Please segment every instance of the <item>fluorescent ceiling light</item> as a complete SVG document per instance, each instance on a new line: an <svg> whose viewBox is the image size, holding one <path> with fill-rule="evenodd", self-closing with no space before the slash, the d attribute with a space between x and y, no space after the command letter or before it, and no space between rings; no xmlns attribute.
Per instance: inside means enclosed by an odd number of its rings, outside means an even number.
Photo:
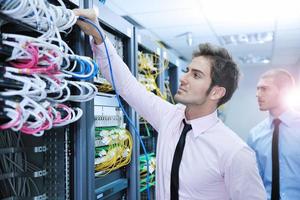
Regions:
<svg viewBox="0 0 300 200"><path fill-rule="evenodd" d="M274 38L274 33L272 32L261 32L259 33L241 34L232 35L228 35L220 36L219 38L223 45L230 45L247 44L256 44L261 43L272 42Z"/></svg>
<svg viewBox="0 0 300 200"><path fill-rule="evenodd" d="M266 56L255 56L251 54L247 54L249 55L243 56L238 57L241 62L241 63L246 64L257 64L261 63L262 64L266 64L270 63L270 58Z"/></svg>

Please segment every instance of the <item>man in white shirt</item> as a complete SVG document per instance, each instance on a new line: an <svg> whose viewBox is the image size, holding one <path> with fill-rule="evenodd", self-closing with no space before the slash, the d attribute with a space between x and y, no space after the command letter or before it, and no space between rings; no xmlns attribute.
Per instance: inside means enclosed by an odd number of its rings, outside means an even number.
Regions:
<svg viewBox="0 0 300 200"><path fill-rule="evenodd" d="M217 107L228 101L237 87L239 75L237 67L226 50L206 44L200 46L199 51L195 53L192 61L180 81L180 86L175 96L176 101L181 104L173 105L149 92L136 79L130 72L127 66L117 54L107 37L105 41L108 47L108 51L111 61L116 88L119 94L144 118L158 131L156 184L156 200L163 200L240 200L266 200L266 195L256 164L255 154L234 132L224 125L217 115ZM92 47L104 77L110 81L109 66L103 42L98 32L85 22L77 21L79 25L85 33L93 36ZM99 26L95 15L92 10L75 10L75 15L84 16L92 20Z"/></svg>
<svg viewBox="0 0 300 200"><path fill-rule="evenodd" d="M268 200L293 200L300 199L300 152L299 148L300 140L300 113L290 108L286 100L289 91L294 88L295 84L294 78L292 76L289 72L283 69L273 69L264 73L261 77L257 85L257 90L256 94L260 111L269 111L269 116L257 125L251 130L251 134L248 140L248 145L255 150L257 158L259 171L267 192Z"/></svg>

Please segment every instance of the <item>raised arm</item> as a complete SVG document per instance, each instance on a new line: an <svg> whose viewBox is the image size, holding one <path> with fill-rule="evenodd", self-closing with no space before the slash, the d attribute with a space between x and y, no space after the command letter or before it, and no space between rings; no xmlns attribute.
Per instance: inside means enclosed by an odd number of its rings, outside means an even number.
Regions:
<svg viewBox="0 0 300 200"><path fill-rule="evenodd" d="M116 51L110 41L106 37L105 41L107 48L111 64L116 90L125 100L125 101L137 111L137 113L147 120L156 130L159 130L160 124L165 116L177 107L173 105L164 100L150 92L140 83L136 79L131 73L128 68L128 67L118 55ZM78 20L78 24L86 34L93 36L93 40L91 43L95 56L100 67L102 73L107 80L112 84L112 80L110 74L110 68L108 58L106 51L105 46L99 34L93 27L86 23ZM75 14L79 16L83 16L91 20L100 28L99 24L97 21L95 13L92 9L86 10L79 10L74 10Z"/></svg>

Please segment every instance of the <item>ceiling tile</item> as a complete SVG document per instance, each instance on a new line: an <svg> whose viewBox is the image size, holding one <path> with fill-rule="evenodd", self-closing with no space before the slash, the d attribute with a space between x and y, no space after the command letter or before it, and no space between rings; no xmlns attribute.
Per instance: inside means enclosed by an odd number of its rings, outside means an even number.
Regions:
<svg viewBox="0 0 300 200"><path fill-rule="evenodd" d="M110 0L111 3L117 5L125 11L130 14L141 14L153 12L159 12L171 10L175 10L188 9L195 7L195 5L198 6L197 0L185 0L183 4L183 0L162 0L164 1L158 0L145 1L141 0Z"/></svg>
<svg viewBox="0 0 300 200"><path fill-rule="evenodd" d="M291 30L278 30L275 35L275 48L281 50L279 49L284 49L286 50L288 48L293 50L294 49L299 49L300 47L300 29L295 29Z"/></svg>
<svg viewBox="0 0 300 200"><path fill-rule="evenodd" d="M189 32L191 32L193 37L197 38L199 37L203 37L214 36L214 34L208 26L204 25L196 25L192 26L177 26L165 28L153 28L150 30L160 36L162 40L167 40L174 39L180 35ZM183 35L179 37L184 37L184 35Z"/></svg>
<svg viewBox="0 0 300 200"><path fill-rule="evenodd" d="M216 23L210 22L211 25L214 30L218 36L228 35L243 34L248 34L265 32L274 31L275 27L275 20L270 20L272 21L267 21L258 23L254 21L250 23L251 22L246 22L230 21L222 23Z"/></svg>
<svg viewBox="0 0 300 200"><path fill-rule="evenodd" d="M197 49L199 44L209 42L207 43L211 43L215 45L218 45L218 42L215 37L211 36L212 37L207 37L193 38L193 44L192 46L188 46L187 42L185 39L185 38L180 39L166 40L165 42L172 47L178 51L182 55L187 59L190 61L192 57L193 52Z"/></svg>
<svg viewBox="0 0 300 200"><path fill-rule="evenodd" d="M277 28L278 30L287 29L293 29L300 28L300 1L296 0L292 1L293 0L287 0L282 6L280 10L281 11L277 13Z"/></svg>
<svg viewBox="0 0 300 200"><path fill-rule="evenodd" d="M221 36L235 34L246 34L270 31L274 31L275 35L274 42L259 44L255 44L229 45L225 46L232 54L234 58L251 54L259 56L267 56L272 57L273 61L267 66L279 66L284 64L289 65L294 65L299 61L300 49L300 0L253 0L249 1L233 0L219 1L221 0L188 0L183 2L178 0L166 0L162 1L156 0L149 1L133 0L110 0L105 4L117 13L121 15L128 15L146 28L145 30L155 36L156 40L161 40L175 49L175 51L186 58L191 59L192 52L196 48L198 43L208 42L219 44L217 36ZM184 36L176 38L176 36L188 32L192 32L193 36L193 47L187 46L187 38ZM242 66L249 67L253 67L266 66L266 64L250 64Z"/></svg>
<svg viewBox="0 0 300 200"><path fill-rule="evenodd" d="M281 65L281 67L285 66L286 65L295 65L299 62L300 56L299 52L291 52L287 53L281 52L277 52L279 53L274 53L273 59L272 60L272 64L275 65Z"/></svg>
<svg viewBox="0 0 300 200"><path fill-rule="evenodd" d="M202 25L207 23L201 14L198 9L182 9L180 10L175 10L162 12L154 13L149 13L132 15L131 17L142 24L144 26L148 28L162 28L178 26L198 25L198 24Z"/></svg>
<svg viewBox="0 0 300 200"><path fill-rule="evenodd" d="M292 29L300 29L300 10L299 8L298 13L297 13L293 16L288 17L290 18L279 18L277 21L277 30Z"/></svg>
<svg viewBox="0 0 300 200"><path fill-rule="evenodd" d="M277 31L275 38L275 47L272 62L275 65L283 66L288 65L295 65L299 62L300 54L300 37L299 39L300 33L300 29L297 29L293 30L281 30Z"/></svg>
<svg viewBox="0 0 300 200"><path fill-rule="evenodd" d="M272 52L272 47L273 43L271 42L266 42L268 43L258 44L249 44L231 45L224 45L225 48L229 50L232 54L238 55L240 56L249 54L265 56L271 56Z"/></svg>

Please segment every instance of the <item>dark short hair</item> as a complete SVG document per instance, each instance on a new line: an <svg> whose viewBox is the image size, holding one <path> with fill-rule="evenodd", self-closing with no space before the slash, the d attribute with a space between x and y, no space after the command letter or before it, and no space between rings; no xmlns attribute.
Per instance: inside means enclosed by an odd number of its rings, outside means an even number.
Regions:
<svg viewBox="0 0 300 200"><path fill-rule="evenodd" d="M231 56L228 51L224 48L215 46L208 43L204 43L199 45L199 49L193 53L193 58L201 56L208 58L211 64L211 84L207 92L207 95L214 86L225 87L226 91L225 95L220 99L218 103L218 107L223 104L227 102L232 96L234 92L237 88L240 74L237 64L233 60Z"/></svg>

